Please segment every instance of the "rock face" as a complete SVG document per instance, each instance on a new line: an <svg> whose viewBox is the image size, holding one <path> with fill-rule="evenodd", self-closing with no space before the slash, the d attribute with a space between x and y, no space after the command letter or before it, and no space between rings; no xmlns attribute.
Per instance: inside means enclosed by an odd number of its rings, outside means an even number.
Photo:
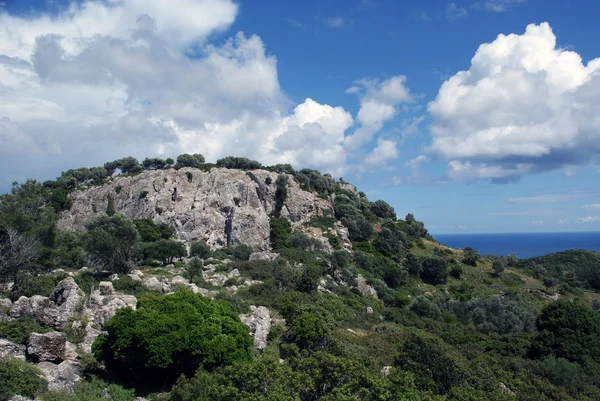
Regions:
<svg viewBox="0 0 600 401"><path fill-rule="evenodd" d="M49 362L42 362L37 365L43 373L45 379L48 383L48 389L51 390L58 391L71 390L76 382L80 380L81 367L77 362L66 360L57 365Z"/></svg>
<svg viewBox="0 0 600 401"><path fill-rule="evenodd" d="M22 345L18 344L5 339L0 339L0 359L4 358L8 358L10 357L18 359L25 360L26 354L26 347Z"/></svg>
<svg viewBox="0 0 600 401"><path fill-rule="evenodd" d="M27 345L27 355L29 359L35 362L46 362L61 363L65 358L65 354L66 338L65 334L58 332L51 332L47 333L32 333L29 337Z"/></svg>
<svg viewBox="0 0 600 401"><path fill-rule="evenodd" d="M264 350L267 345L267 340L271 327L270 311L265 307L257 307L252 306L251 309L252 313L247 315L240 315L240 320L249 327L251 337L253 337L254 347L258 350Z"/></svg>
<svg viewBox="0 0 600 401"><path fill-rule="evenodd" d="M379 298L378 297L376 290L371 286L367 283L367 281L363 276L359 274L356 280L357 282L357 287L360 292L363 296L368 297L375 299Z"/></svg>
<svg viewBox="0 0 600 401"><path fill-rule="evenodd" d="M84 224L106 210L109 197L114 200L115 210L133 218L149 218L158 223L166 223L175 227L178 238L185 241L204 240L215 249L228 244L225 229L227 218L231 215L231 238L234 244L242 243L250 246L256 251L267 251L269 247L269 215L274 209L277 174L264 170L256 170L247 173L236 169L214 168L209 172L189 168L150 171L131 177L116 177L110 184L72 193L72 209L61 214L59 224L62 229L83 230ZM332 203L304 190L290 177L287 190L288 196L281 214L297 225L321 214L325 209L332 209Z"/></svg>

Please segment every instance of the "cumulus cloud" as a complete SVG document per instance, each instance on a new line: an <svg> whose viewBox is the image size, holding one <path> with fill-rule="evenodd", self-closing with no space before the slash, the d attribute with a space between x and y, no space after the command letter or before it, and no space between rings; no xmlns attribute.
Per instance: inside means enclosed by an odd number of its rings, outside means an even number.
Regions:
<svg viewBox="0 0 600 401"><path fill-rule="evenodd" d="M211 34L228 29L235 19L239 7L230 0L173 0L177 3L147 0L76 1L57 15L40 15L24 18L0 10L0 24L4 32L0 46L0 170L12 172L2 176L0 187L29 176L49 178L63 169L84 165L95 165L123 156L174 156L184 152L203 153L209 161L231 154L253 158L265 164L290 163L298 167L310 167L341 175L348 163L347 131L354 123L354 117L342 108L307 99L294 107L279 86L276 56L268 54L263 41L256 35L240 33L216 45L210 42ZM373 137L384 123L397 113L397 105L411 99L402 76L383 81L362 81L357 87L363 101L357 119L361 128L370 127L369 139ZM389 160L397 149L385 140L371 146L362 141L351 150Z"/></svg>
<svg viewBox="0 0 600 401"><path fill-rule="evenodd" d="M448 176L456 180L486 178L498 182L510 181L525 175L585 164L598 160L600 149L600 122L598 118L600 99L600 58L584 63L579 54L556 47L556 38L549 24L528 25L524 34L499 35L493 42L480 45L472 60L469 70L459 72L444 82L435 100L427 105L434 122L431 127L432 142L429 150L440 158L449 160Z"/></svg>
<svg viewBox="0 0 600 401"><path fill-rule="evenodd" d="M587 204L582 207L582 209L600 209L600 204Z"/></svg>
<svg viewBox="0 0 600 401"><path fill-rule="evenodd" d="M525 3L528 0L488 0L480 2L475 4L475 8L483 9L494 12L505 12L517 5Z"/></svg>
<svg viewBox="0 0 600 401"><path fill-rule="evenodd" d="M586 224L600 222L600 217L598 216L588 216L586 217L577 218L576 221L576 222L582 224Z"/></svg>
<svg viewBox="0 0 600 401"><path fill-rule="evenodd" d="M590 195L590 193L583 191L572 191L574 192L565 193L543 194L533 196L523 197L509 197L508 201L512 203L551 203L562 202L580 198L585 197Z"/></svg>
<svg viewBox="0 0 600 401"><path fill-rule="evenodd" d="M365 157L364 162L366 166L371 167L378 167L386 165L390 161L395 160L398 156L399 153L397 147L397 143L392 140L383 139L379 139L375 148Z"/></svg>
<svg viewBox="0 0 600 401"><path fill-rule="evenodd" d="M467 10L464 7L456 5L456 4L452 2L447 4L446 11L446 17L451 20L454 20L462 18L467 16L468 14Z"/></svg>
<svg viewBox="0 0 600 401"><path fill-rule="evenodd" d="M396 76L383 81L363 79L355 82L354 86L348 89L346 93L355 93L360 95L361 99L361 105L357 116L357 120L360 124L353 134L345 138L345 145L352 149L358 148L371 140L376 133L381 130L383 124L396 116L400 110L399 105L413 101L413 98L409 90L406 86L406 76Z"/></svg>

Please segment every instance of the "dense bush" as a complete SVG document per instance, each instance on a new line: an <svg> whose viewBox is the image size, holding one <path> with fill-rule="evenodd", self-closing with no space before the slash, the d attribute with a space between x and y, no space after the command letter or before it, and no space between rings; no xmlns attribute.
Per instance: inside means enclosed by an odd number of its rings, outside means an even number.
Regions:
<svg viewBox="0 0 600 401"><path fill-rule="evenodd" d="M204 265L203 260L196 256L193 256L186 264L184 268L184 273L183 271L184 277L189 279L190 283L194 282L194 279L202 277L203 269Z"/></svg>
<svg viewBox="0 0 600 401"><path fill-rule="evenodd" d="M278 218L280 217L283 206L287 198L287 191L288 177L284 174L280 174L277 178L275 182L276 186L275 196L275 205L272 214L273 217Z"/></svg>
<svg viewBox="0 0 600 401"><path fill-rule="evenodd" d="M139 163L134 157L126 157L112 162L108 162L104 164L104 168L109 175L114 174L115 170L119 169L122 173L127 174L136 174L142 172L143 170L142 166Z"/></svg>
<svg viewBox="0 0 600 401"><path fill-rule="evenodd" d="M328 174L321 175L319 171L308 169L303 169L295 174L295 179L300 185L302 189L310 192L314 191L322 195L329 195L335 192L336 188L335 180Z"/></svg>
<svg viewBox="0 0 600 401"><path fill-rule="evenodd" d="M101 215L96 218L86 226L87 230L83 237L83 245L86 250L94 259L98 263L104 267L116 273L126 273L131 270L133 257L139 244L139 235L133 221L121 214L116 214L112 216Z"/></svg>
<svg viewBox="0 0 600 401"><path fill-rule="evenodd" d="M405 253L407 240L406 234L400 230L396 224L392 223L387 223L382 226L382 230L377 236L373 244L376 250L382 254L398 261L402 259Z"/></svg>
<svg viewBox="0 0 600 401"><path fill-rule="evenodd" d="M0 401L8 401L15 395L19 395L32 398L42 393L46 387L46 382L41 376L41 371L34 365L17 359L9 358L0 359Z"/></svg>
<svg viewBox="0 0 600 401"><path fill-rule="evenodd" d="M307 235L303 233L298 231L298 232L293 233L290 237L289 241L291 246L295 248L299 248L308 251L322 250L323 246L322 242L315 238L308 237Z"/></svg>
<svg viewBox="0 0 600 401"><path fill-rule="evenodd" d="M147 158L143 160L142 164L142 168L145 170L158 170L162 169L167 165L166 161L160 158Z"/></svg>
<svg viewBox="0 0 600 401"><path fill-rule="evenodd" d="M238 261L249 261L250 256L253 252L252 248L248 246L243 244L238 245L225 247L217 250L212 255L217 258L226 258Z"/></svg>
<svg viewBox="0 0 600 401"><path fill-rule="evenodd" d="M590 361L600 364L600 316L578 300L560 300L546 306L536 320L536 326L539 332L532 346L532 355L540 357L550 355L576 362L583 363Z"/></svg>
<svg viewBox="0 0 600 401"><path fill-rule="evenodd" d="M378 217L384 219L389 219L396 220L396 213L393 207L386 202L382 200L377 200L371 204L370 208L372 213Z"/></svg>
<svg viewBox="0 0 600 401"><path fill-rule="evenodd" d="M189 256L192 257L196 256L197 257L201 259L207 259L211 256L212 252L209 246L203 241L196 241L191 244L190 249Z"/></svg>
<svg viewBox="0 0 600 401"><path fill-rule="evenodd" d="M421 269L420 276L423 281L432 284L442 284L446 283L448 276L448 271L447 264L446 260L440 257L436 256L431 256L423 259L421 263Z"/></svg>
<svg viewBox="0 0 600 401"><path fill-rule="evenodd" d="M151 219L134 219L133 221L140 236L141 242L154 242L163 239L169 239L173 237L174 233L173 229L167 224L163 223L157 224Z"/></svg>
<svg viewBox="0 0 600 401"><path fill-rule="evenodd" d="M72 391L52 391L44 395L43 400L46 401L104 401L108 400L115 401L136 401L134 390L130 389L125 389L119 385L108 383L94 377L88 381L80 381L76 383Z"/></svg>
<svg viewBox="0 0 600 401"><path fill-rule="evenodd" d="M108 370L118 374L130 381L139 383L143 380L147 383L166 384L171 383L182 374L190 376L199 368L211 369L236 362L250 360L252 343L247 327L240 322L238 317L223 303L206 298L190 292L178 292L166 296L147 294L139 299L137 311L127 308L118 310L114 317L103 327L106 332L93 343L93 349L95 356L104 362Z"/></svg>
<svg viewBox="0 0 600 401"><path fill-rule="evenodd" d="M243 157L237 157L230 156L217 160L216 164L219 167L223 167L232 169L249 170L254 170L262 168L262 166L259 162Z"/></svg>
<svg viewBox="0 0 600 401"><path fill-rule="evenodd" d="M142 251L145 260L155 259L161 261L164 265L172 263L175 258L182 258L187 256L187 251L185 245L181 242L173 240L163 239L158 241L149 243L142 244Z"/></svg>
<svg viewBox="0 0 600 401"><path fill-rule="evenodd" d="M467 246L464 250L463 258L462 262L465 264L472 266L476 266L480 258L480 256L478 252L472 248L468 247Z"/></svg>
<svg viewBox="0 0 600 401"><path fill-rule="evenodd" d="M276 250L290 247L290 243L289 243L292 231L290 222L284 218L270 218L270 235L271 249Z"/></svg>
<svg viewBox="0 0 600 401"><path fill-rule="evenodd" d="M27 316L28 317L23 317L17 320L0 322L0 338L5 338L16 343L26 345L28 337L32 333L43 333L51 331L51 329L41 326L31 317Z"/></svg>
<svg viewBox="0 0 600 401"><path fill-rule="evenodd" d="M182 154L177 157L177 161L175 167L177 168L190 167L195 168L199 168L205 163L205 159L203 155L199 154Z"/></svg>

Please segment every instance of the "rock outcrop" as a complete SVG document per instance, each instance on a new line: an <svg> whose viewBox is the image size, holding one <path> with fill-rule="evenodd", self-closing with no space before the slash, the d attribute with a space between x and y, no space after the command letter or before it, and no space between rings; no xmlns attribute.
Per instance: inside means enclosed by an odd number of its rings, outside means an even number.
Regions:
<svg viewBox="0 0 600 401"><path fill-rule="evenodd" d="M250 336L253 337L253 341L255 349L260 350L264 350L267 345L267 340L271 327L270 311L265 307L259 307L251 306L251 313L246 315L240 315L240 320L250 328Z"/></svg>
<svg viewBox="0 0 600 401"><path fill-rule="evenodd" d="M65 358L66 337L65 334L58 332L50 332L46 333L32 333L29 337L27 345L27 357L34 362L46 362L61 363Z"/></svg>
<svg viewBox="0 0 600 401"><path fill-rule="evenodd" d="M360 292L363 296L375 299L378 299L378 295L376 291L373 287L369 285L366 279L360 273L356 279L357 283L357 287Z"/></svg>
<svg viewBox="0 0 600 401"><path fill-rule="evenodd" d="M133 218L147 218L159 223L166 223L174 227L178 238L183 241L204 240L215 249L228 244L225 229L227 216L231 214L231 238L234 244L244 243L257 251L269 251L269 217L274 207L277 174L264 170L255 170L250 173L234 169L214 168L209 172L189 168L149 171L135 176L115 178L108 184L72 193L72 209L61 214L59 224L62 229L82 230L85 224L106 210L109 198L113 199L115 210ZM300 224L322 214L324 210L333 210L330 202L303 190L292 177L288 180L287 197L281 215L293 223Z"/></svg>
<svg viewBox="0 0 600 401"><path fill-rule="evenodd" d="M37 365L43 373L44 377L48 384L48 389L56 391L71 391L75 383L81 379L80 375L81 373L81 366L76 361L66 360L59 364L55 364L50 362L42 362Z"/></svg>
<svg viewBox="0 0 600 401"><path fill-rule="evenodd" d="M26 347L20 344L17 344L11 341L4 339L0 339L0 359L5 358L14 358L18 359L25 360L26 356Z"/></svg>

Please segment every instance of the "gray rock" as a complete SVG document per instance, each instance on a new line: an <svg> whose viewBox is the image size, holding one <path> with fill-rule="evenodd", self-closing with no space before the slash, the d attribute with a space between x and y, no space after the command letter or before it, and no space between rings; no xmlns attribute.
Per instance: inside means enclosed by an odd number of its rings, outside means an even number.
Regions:
<svg viewBox="0 0 600 401"><path fill-rule="evenodd" d="M391 372L392 366L384 366L380 371L380 375L383 377L387 377L389 376Z"/></svg>
<svg viewBox="0 0 600 401"><path fill-rule="evenodd" d="M26 347L23 345L15 343L5 339L0 339L0 359L9 358L9 357L24 360L26 359Z"/></svg>
<svg viewBox="0 0 600 401"><path fill-rule="evenodd" d="M45 379L48 383L48 389L55 391L68 391L72 390L76 382L80 381L81 367L77 362L66 360L57 365L50 362L42 362L37 365L43 373Z"/></svg>
<svg viewBox="0 0 600 401"><path fill-rule="evenodd" d="M135 309L138 300L132 295L115 293L111 295L103 295L97 290L93 292L85 306L84 315L88 317L88 320L96 324L101 327L115 314L118 309L128 307Z"/></svg>
<svg viewBox="0 0 600 401"><path fill-rule="evenodd" d="M376 290L371 286L368 284L366 279L360 274L359 274L356 280L357 282L357 287L360 292L363 296L375 299L379 298L378 297Z"/></svg>
<svg viewBox="0 0 600 401"><path fill-rule="evenodd" d="M256 251L269 251L269 216L275 206L276 173L263 170L254 170L249 174L237 169L214 168L209 172L190 168L149 171L130 177L117 177L109 184L74 192L72 196L73 205L70 210L62 213L59 222L60 228L83 231L85 224L106 209L109 197L113 198L115 209L131 218L149 218L158 223L166 223L175 228L178 239L187 242L203 240L214 249L227 245L225 225L229 212L233 210L231 237L235 245L242 243L250 246ZM305 192L291 176L287 188L288 195L281 215L299 224L332 209L331 202L318 197L316 193ZM274 184L268 185L263 183L268 176ZM118 194L114 191L117 186L122 187ZM139 198L141 192L146 192L146 197ZM176 187L177 195L173 197Z"/></svg>
<svg viewBox="0 0 600 401"><path fill-rule="evenodd" d="M374 312L372 307L366 307L366 313L369 314L373 314L373 312Z"/></svg>
<svg viewBox="0 0 600 401"><path fill-rule="evenodd" d="M44 326L58 328L67 319L61 313L55 304L48 298L39 295L35 295L30 298L22 296L17 301L13 303L10 313L10 317L14 319L18 319L24 316L31 316L40 324Z"/></svg>
<svg viewBox="0 0 600 401"><path fill-rule="evenodd" d="M171 291L171 287L170 286L167 282L165 282L164 278L160 278L153 276L149 277L142 280L142 284L146 287L152 290L159 291L163 293L167 293Z"/></svg>
<svg viewBox="0 0 600 401"><path fill-rule="evenodd" d="M98 290L99 291L101 295L113 295L115 292L114 287L112 282L108 281L104 281L99 283Z"/></svg>
<svg viewBox="0 0 600 401"><path fill-rule="evenodd" d="M65 334L58 332L49 332L47 333L33 333L29 335L27 346L27 358L35 362L52 362L59 363L65 360L65 354L66 338Z"/></svg>
<svg viewBox="0 0 600 401"><path fill-rule="evenodd" d="M0 298L0 322L4 322L12 320L9 313L12 307L12 302L7 298Z"/></svg>
<svg viewBox="0 0 600 401"><path fill-rule="evenodd" d="M92 353L92 345L95 340L102 332L94 327L92 323L88 323L85 328L85 335L83 341L79 345L79 349L84 352L88 353Z"/></svg>
<svg viewBox="0 0 600 401"><path fill-rule="evenodd" d="M10 401L36 401L29 398L18 395L16 395L12 397Z"/></svg>
<svg viewBox="0 0 600 401"><path fill-rule="evenodd" d="M267 308L262 306L257 308L258 307L251 306L252 313L245 315L240 315L240 320L250 328L250 335L253 339L255 349L260 350L264 350L267 345L267 338L271 328L270 312Z"/></svg>
<svg viewBox="0 0 600 401"><path fill-rule="evenodd" d="M112 274L107 278L111 281L115 281L119 279L119 275L115 273L113 274Z"/></svg>
<svg viewBox="0 0 600 401"><path fill-rule="evenodd" d="M273 261L279 257L279 253L273 253L265 251L266 252L255 252L251 254L249 259L250 261L259 260L264 260Z"/></svg>
<svg viewBox="0 0 600 401"><path fill-rule="evenodd" d="M227 274L227 279L234 278L240 277L240 274L238 269L235 269L233 270Z"/></svg>
<svg viewBox="0 0 600 401"><path fill-rule="evenodd" d="M68 277L58 283L58 284L48 298L55 303L61 313L65 317L61 320L65 322L74 314L78 311L82 310L85 294L78 286L72 277Z"/></svg>

